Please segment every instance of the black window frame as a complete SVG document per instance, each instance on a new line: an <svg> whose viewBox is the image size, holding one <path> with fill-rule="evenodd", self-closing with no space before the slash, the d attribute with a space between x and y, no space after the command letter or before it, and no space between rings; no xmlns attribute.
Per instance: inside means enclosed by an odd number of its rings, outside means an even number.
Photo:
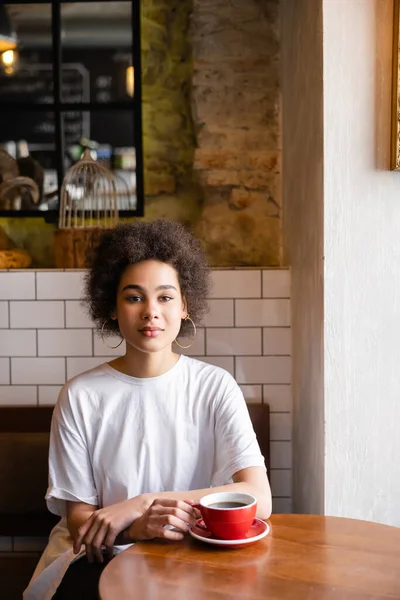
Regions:
<svg viewBox="0 0 400 600"><path fill-rule="evenodd" d="M133 144L135 148L136 162L136 209L128 210L119 210L119 217L139 217L144 216L143 146L142 123L141 57L140 16L140 0L122 0L131 3L132 59L135 74L134 81L134 95L130 100L105 102L63 102L61 81L62 55L61 26L61 4L72 3L78 4L95 2L99 4L116 2L121 0L4 0L5 6L16 5L43 4L51 6L51 22L53 59L52 63L53 85L53 104L32 103L24 101L18 102L0 101L0 110L5 112L32 111L39 111L54 112L55 134L55 147L58 187L60 191L65 172L64 166L65 144L62 113L69 110L78 111L105 111L126 110L132 107L133 113ZM0 210L0 217L40 217L51 223L58 223L60 204L60 197L57 210L42 211L38 210Z"/></svg>

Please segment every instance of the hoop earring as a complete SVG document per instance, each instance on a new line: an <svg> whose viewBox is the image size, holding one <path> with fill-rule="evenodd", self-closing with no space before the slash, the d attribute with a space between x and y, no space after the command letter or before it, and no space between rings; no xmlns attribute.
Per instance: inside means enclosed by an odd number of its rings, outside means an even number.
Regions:
<svg viewBox="0 0 400 600"><path fill-rule="evenodd" d="M188 314L185 318L184 320L187 321L188 319L191 323L193 327L194 332L193 334L193 338L190 344L185 346L181 345L177 340L177 339L174 340L175 342L180 348L185 349L189 348L194 344L196 340L197 332L196 327L193 321Z"/></svg>
<svg viewBox="0 0 400 600"><path fill-rule="evenodd" d="M107 324L108 319L105 319L102 325L100 332L100 336L103 342L107 347L111 349L115 349L117 348L123 343L124 339L122 338L119 344L113 347L108 345L105 341L104 338L104 329L106 322Z"/></svg>

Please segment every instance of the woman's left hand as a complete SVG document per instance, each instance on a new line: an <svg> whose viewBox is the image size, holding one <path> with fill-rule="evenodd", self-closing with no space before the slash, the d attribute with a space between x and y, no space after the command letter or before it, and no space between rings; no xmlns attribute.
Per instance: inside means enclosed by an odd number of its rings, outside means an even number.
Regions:
<svg viewBox="0 0 400 600"><path fill-rule="evenodd" d="M74 540L73 550L77 555L83 543L86 548L86 554L89 562L103 562L102 547L105 547L107 554L111 557L113 553L113 546L118 535L130 526L134 520L143 514L151 504L152 500L145 495L141 495L131 499L99 509L93 512L89 519L82 525L78 529L77 536Z"/></svg>

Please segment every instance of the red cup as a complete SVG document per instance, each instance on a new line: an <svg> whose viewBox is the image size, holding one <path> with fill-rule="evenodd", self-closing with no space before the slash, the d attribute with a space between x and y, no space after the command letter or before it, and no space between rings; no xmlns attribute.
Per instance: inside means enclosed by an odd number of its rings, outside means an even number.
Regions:
<svg viewBox="0 0 400 600"><path fill-rule="evenodd" d="M207 530L211 532L214 536L220 539L230 540L243 539L251 526L255 517L257 508L257 501L255 497L249 494L232 492L222 492L207 495L201 498L200 503L194 506L200 510Z"/></svg>

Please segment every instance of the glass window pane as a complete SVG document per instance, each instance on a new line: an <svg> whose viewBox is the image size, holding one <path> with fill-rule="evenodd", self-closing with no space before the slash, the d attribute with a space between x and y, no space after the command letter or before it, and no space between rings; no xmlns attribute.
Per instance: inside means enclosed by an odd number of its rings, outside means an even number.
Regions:
<svg viewBox="0 0 400 600"><path fill-rule="evenodd" d="M46 137L32 134L32 129L24 128L23 125L26 113L12 112L13 117L7 119L0 115L0 147L3 151L0 155L0 210L33 211L31 212L54 210L58 208L58 190L56 156L53 136ZM39 124L46 122L45 113L37 111L33 115ZM11 129L6 130L5 124Z"/></svg>
<svg viewBox="0 0 400 600"><path fill-rule="evenodd" d="M131 2L69 2L61 4L62 56L62 102L74 102L78 101L106 103L114 101L129 101L131 96L130 81L132 58Z"/></svg>
<svg viewBox="0 0 400 600"><path fill-rule="evenodd" d="M5 4L5 9L11 23L11 28L15 36L15 49L0 53L0 104L4 101L28 101L32 103L41 103L48 104L53 102L52 51L51 20L51 4Z"/></svg>
<svg viewBox="0 0 400 600"><path fill-rule="evenodd" d="M88 128L88 135L83 138L75 137L72 132L68 132L68 116L72 111L62 113L65 123L64 128L66 132L66 162L65 167L66 171L78 161L86 147L91 149L93 158L112 171L117 180L116 185L118 192L117 202L119 210L135 210L137 202L136 195L136 153L134 145L134 127L132 110L100 110L85 111L80 113L86 121ZM75 193L78 204L77 210L81 210L81 198L89 197L85 191L80 189L80 185L77 181ZM86 205L84 209L90 209Z"/></svg>

